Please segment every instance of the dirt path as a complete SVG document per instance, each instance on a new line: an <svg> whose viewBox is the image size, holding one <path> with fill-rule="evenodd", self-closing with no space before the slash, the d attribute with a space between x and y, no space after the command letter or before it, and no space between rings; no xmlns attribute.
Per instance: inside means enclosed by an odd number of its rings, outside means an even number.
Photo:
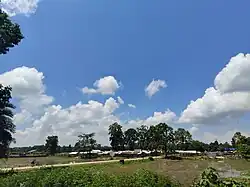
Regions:
<svg viewBox="0 0 250 187"><path fill-rule="evenodd" d="M51 167L56 167L73 166L83 165L94 164L111 163L117 162L120 160L106 160L104 161L99 161L83 162L74 163L62 164L47 165L35 166L18 167L12 168L1 168L0 171L11 171L9 170L21 171L37 169ZM138 160L149 159L149 157L145 157L143 158L138 158L128 159L123 159L126 161L124 162L129 161L134 161ZM161 156L156 156L158 157L152 157L156 159L157 158L161 158Z"/></svg>

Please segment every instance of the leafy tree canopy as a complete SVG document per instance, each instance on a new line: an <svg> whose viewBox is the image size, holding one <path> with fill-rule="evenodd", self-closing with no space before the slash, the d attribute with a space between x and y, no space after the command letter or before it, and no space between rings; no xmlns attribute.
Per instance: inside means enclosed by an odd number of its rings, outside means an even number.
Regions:
<svg viewBox="0 0 250 187"><path fill-rule="evenodd" d="M10 48L13 48L14 46L19 44L24 37L23 36L21 32L20 27L18 24L12 22L9 18L7 14L0 9L0 55L3 54L7 54L5 53L9 52Z"/></svg>

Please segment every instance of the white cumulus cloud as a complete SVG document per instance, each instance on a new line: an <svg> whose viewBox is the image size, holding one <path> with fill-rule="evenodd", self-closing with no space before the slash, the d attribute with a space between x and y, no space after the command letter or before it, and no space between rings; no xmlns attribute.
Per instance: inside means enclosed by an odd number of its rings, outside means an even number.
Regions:
<svg viewBox="0 0 250 187"><path fill-rule="evenodd" d="M145 91L146 95L150 98L158 92L159 92L161 88L163 88L167 87L166 82L163 80L152 80L152 82L148 83L150 84L146 86Z"/></svg>
<svg viewBox="0 0 250 187"><path fill-rule="evenodd" d="M143 124L150 125L165 122L171 125L174 120L175 122L176 114L169 110L162 112L156 112L151 116L145 119L141 119L131 120L127 122L122 122L116 111L124 101L118 96L117 100L111 97L102 102L91 100L85 103L79 102L70 106L65 108L60 105L52 105L53 97L47 95L44 80L45 76L35 68L23 67L19 67L4 73L0 74L0 83L4 85L11 85L13 89L13 98L18 101L18 108L20 108L14 116L14 122L17 126L17 130L14 136L18 143L12 146L27 146L37 144L44 144L45 140L48 135L58 135L60 144L63 145L70 144L74 145L77 139L77 136L82 133L96 133L96 138L98 142L108 146L109 142L108 133L108 128L112 123L117 122L123 125L125 130L128 127L137 127ZM39 110L38 114L35 110Z"/></svg>
<svg viewBox="0 0 250 187"><path fill-rule="evenodd" d="M114 95L118 88L119 90L120 86L120 85L116 79L112 76L107 76L95 81L96 82L92 85L96 88L90 88L86 87L82 88L82 92L85 94L94 94L99 93L103 95Z"/></svg>
<svg viewBox="0 0 250 187"><path fill-rule="evenodd" d="M17 99L18 99L19 103L19 108L24 109L29 112L33 112L37 111L41 109L41 107L51 104L53 102L54 98L45 94L46 88L46 87L43 82L44 76L42 72L38 72L38 70L34 68L31 68L23 66L24 67L19 67L10 71L0 74L0 84L2 84L6 86L9 85L12 87L12 96Z"/></svg>
<svg viewBox="0 0 250 187"><path fill-rule="evenodd" d="M250 73L249 75L250 69L250 55L248 54L245 55L241 53L236 56L231 58L230 62L222 70L216 77L214 82L215 86L215 88L221 92L221 93L238 92L245 92L243 91L249 92L250 90Z"/></svg>
<svg viewBox="0 0 250 187"><path fill-rule="evenodd" d="M225 124L227 120L231 120L239 117L250 111L250 83L246 80L250 78L249 55L240 54L231 59L224 69L216 76L215 81L215 87L211 87L206 89L205 93L202 97L190 102L186 109L183 111L179 120L180 123L201 124L219 124L223 123Z"/></svg>
<svg viewBox="0 0 250 187"><path fill-rule="evenodd" d="M0 8L10 16L14 16L18 14L22 14L29 15L35 13L36 10L40 1L41 0L1 0L0 4Z"/></svg>

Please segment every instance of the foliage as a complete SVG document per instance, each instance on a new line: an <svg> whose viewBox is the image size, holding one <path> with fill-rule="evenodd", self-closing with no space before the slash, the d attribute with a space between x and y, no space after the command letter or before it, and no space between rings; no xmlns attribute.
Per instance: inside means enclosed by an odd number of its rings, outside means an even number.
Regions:
<svg viewBox="0 0 250 187"><path fill-rule="evenodd" d="M222 179L220 178L218 173L217 172L214 168L209 167L202 173L200 178L199 180L194 182L193 187L247 187L247 185L245 183L236 181L235 179Z"/></svg>
<svg viewBox="0 0 250 187"><path fill-rule="evenodd" d="M79 140L78 141L79 150L77 151L80 151L91 152L94 148L96 144L96 140L94 139L95 133L92 133L88 134L82 134L78 136Z"/></svg>
<svg viewBox="0 0 250 187"><path fill-rule="evenodd" d="M16 126L13 123L13 119L12 121L13 115L13 113L11 109L13 109L15 108L13 104L10 101L12 97L11 98L11 94L12 88L8 86L6 87L0 84L0 158L8 157L7 156L9 146L11 142L15 142L15 140L12 136L13 133L15 133Z"/></svg>
<svg viewBox="0 0 250 187"><path fill-rule="evenodd" d="M138 134L136 130L132 128L128 129L128 130L124 132L124 136L125 144L128 148L129 150L133 150L135 149L138 138Z"/></svg>
<svg viewBox="0 0 250 187"><path fill-rule="evenodd" d="M239 144L237 147L237 149L238 153L239 153L243 156L249 155L250 153L250 146L246 144Z"/></svg>
<svg viewBox="0 0 250 187"><path fill-rule="evenodd" d="M50 155L55 155L56 151L57 153L58 143L58 136L48 136L46 140L46 144L45 145L46 149Z"/></svg>
<svg viewBox="0 0 250 187"><path fill-rule="evenodd" d="M11 48L18 44L24 37L23 36L21 32L20 28L18 24L12 23L7 14L5 13L0 9L0 55L2 54L6 54L9 50Z"/></svg>
<svg viewBox="0 0 250 187"><path fill-rule="evenodd" d="M156 126L156 132L157 134L155 135L159 142L159 145L161 145L163 150L165 154L174 152L175 148L174 143L174 135L173 128L169 126L165 123L161 123L157 125Z"/></svg>
<svg viewBox="0 0 250 187"><path fill-rule="evenodd" d="M143 125L141 126L136 129L137 131L138 140L138 144L139 148L143 150L147 149L147 134L148 130L147 126Z"/></svg>
<svg viewBox="0 0 250 187"><path fill-rule="evenodd" d="M186 130L182 128L178 128L174 133L174 141L177 149L182 150L187 150L188 148L188 147L192 141L192 136L189 131Z"/></svg>
<svg viewBox="0 0 250 187"><path fill-rule="evenodd" d="M33 186L40 187L49 186L68 187L72 186L76 187L80 186L91 187L111 187L109 186L116 187L162 187L169 186L174 187L179 185L174 183L170 179L149 171L141 169L131 174L121 174L111 175L104 172L100 170L93 168L65 168L55 169L51 168L46 170L42 169L31 172L22 172L15 174L0 179L0 187L29 187Z"/></svg>
<svg viewBox="0 0 250 187"><path fill-rule="evenodd" d="M113 150L117 151L119 150L123 150L124 148L124 135L122 130L122 126L117 123L115 123L109 126L109 133L110 137L109 139L111 143L109 144L111 145Z"/></svg>

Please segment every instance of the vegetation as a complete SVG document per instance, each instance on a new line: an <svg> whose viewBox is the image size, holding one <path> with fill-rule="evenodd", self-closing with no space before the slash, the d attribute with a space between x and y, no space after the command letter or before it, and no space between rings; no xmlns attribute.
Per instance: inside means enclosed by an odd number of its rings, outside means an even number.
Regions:
<svg viewBox="0 0 250 187"><path fill-rule="evenodd" d="M45 145L47 152L51 155L55 155L56 151L57 153L58 143L58 136L48 136L46 140L46 144Z"/></svg>
<svg viewBox="0 0 250 187"><path fill-rule="evenodd" d="M109 139L111 143L110 144L115 151L124 150L124 135L122 130L122 126L117 123L115 123L109 126L109 133L110 137Z"/></svg>
<svg viewBox="0 0 250 187"><path fill-rule="evenodd" d="M5 13L0 9L0 55L5 54L10 51L8 50L18 44L24 38L21 32L20 28L18 24L12 23L7 14Z"/></svg>
<svg viewBox="0 0 250 187"><path fill-rule="evenodd" d="M8 151L10 143L15 141L15 140L12 136L13 133L15 133L15 128L16 128L12 121L13 115L12 109L14 108L14 105L10 102L11 98L11 87L7 86L8 87L5 87L0 84L0 158L6 158L8 154Z"/></svg>
<svg viewBox="0 0 250 187"><path fill-rule="evenodd" d="M201 174L201 179L200 177L199 181L195 182L194 183L193 187L247 187L247 184L243 182L240 182L235 179L221 179L219 176L218 172L213 168L209 167Z"/></svg>
<svg viewBox="0 0 250 187"><path fill-rule="evenodd" d="M4 158L7 157L10 143L15 141L12 135L15 131L15 126L12 121L13 115L12 110L10 109L14 109L14 105L10 102L11 98L11 87L8 86L4 87L4 86L0 84L0 158ZM0 55L5 54L9 51L9 49L19 44L19 43L23 38L19 25L12 22L9 18L7 14L5 13L0 9Z"/></svg>
<svg viewBox="0 0 250 187"><path fill-rule="evenodd" d="M71 186L78 187L76 186L95 187L100 187L98 186L109 187L111 186L116 187L164 187L168 185L174 187L179 185L174 183L168 178L160 175L153 172L142 169L137 171L134 173L126 174L122 173L114 175L111 175L100 170L91 168L90 169L84 168L61 168L59 169L41 169L34 172L27 172L15 174L11 176L4 177L0 178L0 187L20 187L18 186L26 187L35 186L39 187L48 186L54 186L67 187Z"/></svg>

